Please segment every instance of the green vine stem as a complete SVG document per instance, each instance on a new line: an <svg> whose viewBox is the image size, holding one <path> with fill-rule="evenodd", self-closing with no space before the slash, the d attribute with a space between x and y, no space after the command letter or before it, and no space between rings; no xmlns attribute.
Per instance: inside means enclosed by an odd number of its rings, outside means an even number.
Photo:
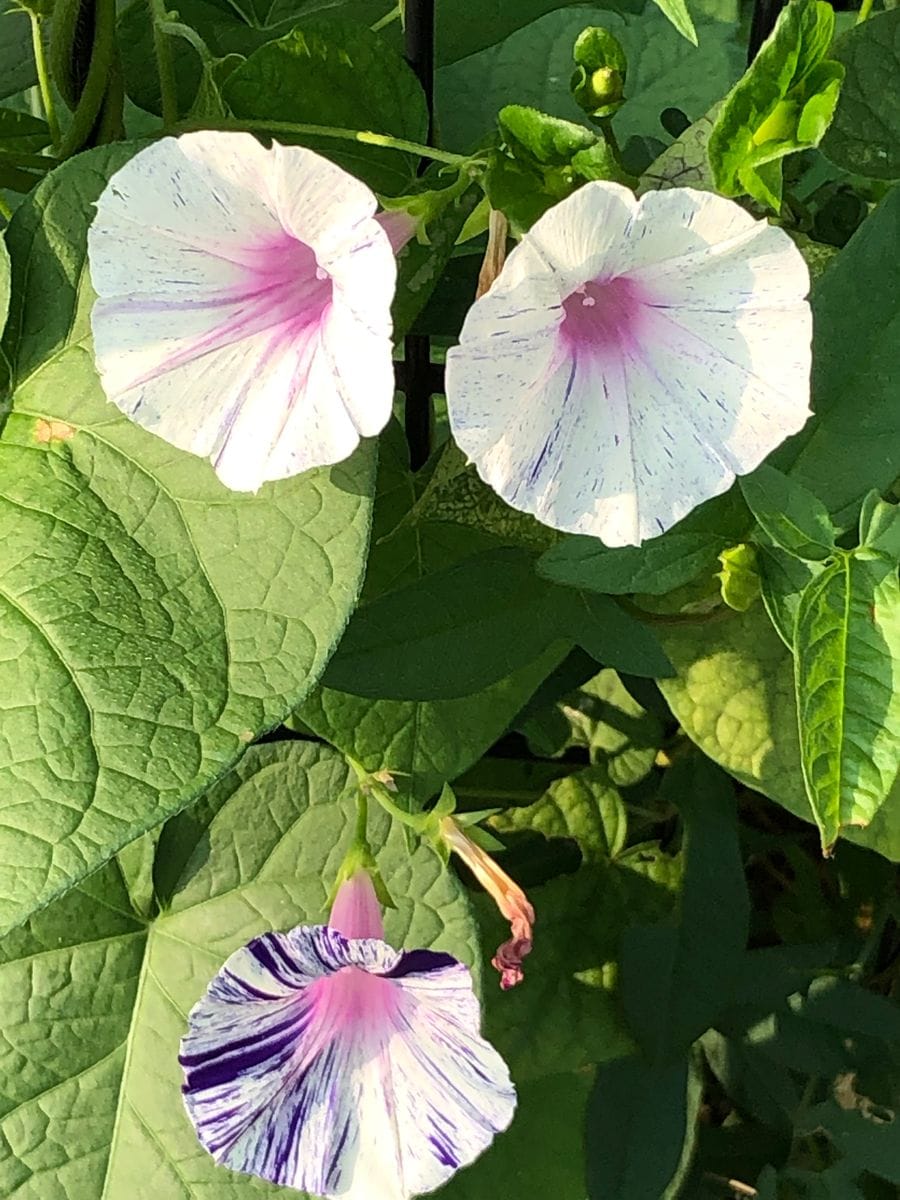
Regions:
<svg viewBox="0 0 900 1200"><path fill-rule="evenodd" d="M390 791L378 776L371 773L347 754L345 759L357 777L361 794L372 797L390 816L406 826L421 834L431 821L430 813L410 813L403 809L394 801Z"/></svg>
<svg viewBox="0 0 900 1200"><path fill-rule="evenodd" d="M168 129L175 125L178 119L177 89L170 37L163 28L169 19L164 0L148 0L152 24L154 49L160 86L163 125Z"/></svg>
<svg viewBox="0 0 900 1200"><path fill-rule="evenodd" d="M860 24L867 20L872 10L873 6L874 0L862 0L857 19L856 24Z"/></svg>
<svg viewBox="0 0 900 1200"><path fill-rule="evenodd" d="M401 19L401 8L398 3L381 18L373 24L370 28L373 33L377 33L391 24L396 20Z"/></svg>
<svg viewBox="0 0 900 1200"><path fill-rule="evenodd" d="M60 140L60 129L54 103L49 72L46 59L43 37L43 26L42 17L30 8L29 13L31 25L33 52L42 104L54 150L58 148Z"/></svg>
<svg viewBox="0 0 900 1200"><path fill-rule="evenodd" d="M461 167L473 162L471 157L440 150L426 145L379 133L319 125L254 119L246 120L235 119L209 122L181 122L178 126L179 131L192 131L206 129L229 131L258 131L263 133L313 136L352 141L413 154L452 166Z"/></svg>

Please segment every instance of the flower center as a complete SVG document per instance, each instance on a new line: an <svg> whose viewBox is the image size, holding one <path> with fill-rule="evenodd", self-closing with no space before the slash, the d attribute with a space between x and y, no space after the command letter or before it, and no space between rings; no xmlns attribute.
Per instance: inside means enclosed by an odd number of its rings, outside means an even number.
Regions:
<svg viewBox="0 0 900 1200"><path fill-rule="evenodd" d="M320 265L312 247L284 232L254 248L247 259L244 292L265 325L286 324L293 333L319 322L332 299L333 287L331 276Z"/></svg>
<svg viewBox="0 0 900 1200"><path fill-rule="evenodd" d="M573 351L602 352L619 348L634 336L643 316L645 299L639 286L626 276L605 280L590 280L580 286L563 301L564 317L559 330Z"/></svg>

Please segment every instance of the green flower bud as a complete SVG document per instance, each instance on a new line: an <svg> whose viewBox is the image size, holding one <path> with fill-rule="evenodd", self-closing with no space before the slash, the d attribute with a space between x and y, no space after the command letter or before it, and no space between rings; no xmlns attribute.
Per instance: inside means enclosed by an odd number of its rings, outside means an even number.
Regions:
<svg viewBox="0 0 900 1200"><path fill-rule="evenodd" d="M589 27L580 34L575 44L573 55L576 66L570 85L573 96L580 107L593 118L606 118L615 113L624 101L624 89L627 67L627 62L624 51L616 38L606 30L599 27Z"/></svg>
<svg viewBox="0 0 900 1200"><path fill-rule="evenodd" d="M757 568L756 547L748 543L741 543L720 552L719 559L723 569L717 574L720 581L722 598L727 606L738 612L745 612L753 605L760 595L760 579Z"/></svg>

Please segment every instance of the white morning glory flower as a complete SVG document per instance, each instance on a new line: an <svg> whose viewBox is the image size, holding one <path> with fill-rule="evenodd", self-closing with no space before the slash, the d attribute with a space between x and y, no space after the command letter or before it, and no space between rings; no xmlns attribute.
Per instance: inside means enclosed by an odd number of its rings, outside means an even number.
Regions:
<svg viewBox="0 0 900 1200"><path fill-rule="evenodd" d="M458 346L448 353L446 387L452 433L483 479L511 505L560 530L596 536L611 546L636 544L665 531L701 502L728 489L736 476L751 471L789 435L797 432L810 416L811 314L805 299L809 284L807 266L786 232L753 218L733 201L688 188L651 192L638 199L619 184L592 181L543 215L509 256L493 287L469 310Z"/></svg>
<svg viewBox="0 0 900 1200"><path fill-rule="evenodd" d="M221 1165L316 1195L347 1200L401 1200L434 1190L488 1148L495 1134L509 1126L516 1105L515 1092L504 1061L480 1035L480 1012L468 969L449 955L428 950L397 951L384 942L380 910L370 876L360 869L339 888L328 926L300 926L287 933L266 933L230 957L192 1011L181 1049L185 1102L201 1143Z"/></svg>
<svg viewBox="0 0 900 1200"><path fill-rule="evenodd" d="M396 281L396 265L389 237L375 218L377 200L367 186L308 148L275 144L267 150L250 134L206 131L160 140L137 154L111 178L100 198L88 238L90 274L98 298L91 313L96 361L106 396L138 424L181 449L210 459L221 481L234 490L256 491L262 484L345 459L363 437L378 434L390 416L394 386L390 308Z"/></svg>

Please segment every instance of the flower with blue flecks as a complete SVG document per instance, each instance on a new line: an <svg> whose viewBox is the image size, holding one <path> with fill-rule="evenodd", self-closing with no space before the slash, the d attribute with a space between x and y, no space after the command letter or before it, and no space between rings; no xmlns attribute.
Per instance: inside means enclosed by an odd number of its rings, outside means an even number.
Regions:
<svg viewBox="0 0 900 1200"><path fill-rule="evenodd" d="M447 354L446 392L453 436L487 483L511 505L560 530L596 536L611 546L638 544L665 531L702 502L728 489L736 476L751 471L788 436L800 430L810 415L811 313L805 298L810 280L802 257L785 231L756 220L733 201L695 190L675 188L635 197L620 184L591 182L544 214L510 254L500 275L467 315L458 345Z"/></svg>
<svg viewBox="0 0 900 1200"><path fill-rule="evenodd" d="M202 1144L221 1165L320 1196L354 1200L401 1200L432 1191L483 1152L512 1119L517 1097L502 1058L480 1035L480 1012L468 969L448 954L427 950L397 951L384 942L381 912L369 873L359 869L339 888L327 926L303 926L258 937L229 958L192 1011L181 1049L186 1107Z"/></svg>
<svg viewBox="0 0 900 1200"><path fill-rule="evenodd" d="M392 234L377 220L377 199L367 186L312 150L274 143L268 150L247 133L204 131L161 140L142 150L112 176L101 196L88 238L90 275L97 295L91 318L97 367L106 396L139 425L181 449L210 459L221 481L234 490L255 491L264 483L346 459L362 437L378 434L390 416L394 389L391 306L397 279Z"/></svg>

